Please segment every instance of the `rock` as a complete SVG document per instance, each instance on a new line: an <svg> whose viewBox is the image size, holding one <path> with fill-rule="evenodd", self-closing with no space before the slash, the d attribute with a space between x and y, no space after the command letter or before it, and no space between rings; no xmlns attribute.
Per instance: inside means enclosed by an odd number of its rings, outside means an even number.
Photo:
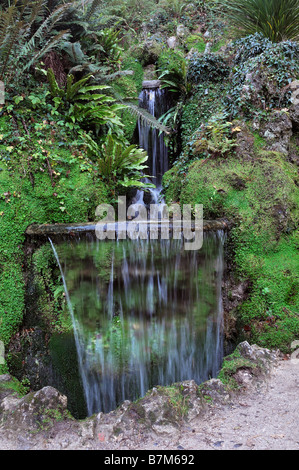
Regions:
<svg viewBox="0 0 299 470"><path fill-rule="evenodd" d="M176 47L177 43L177 38L176 36L172 36L167 39L167 44L169 48L174 49Z"/></svg>
<svg viewBox="0 0 299 470"><path fill-rule="evenodd" d="M12 396L8 396L1 402L0 409L2 412L2 419L9 427L17 432L28 432L34 430L40 430L49 426L50 426L51 422L67 416L67 398L58 391L52 387L48 386L36 392L32 392L20 399Z"/></svg>
<svg viewBox="0 0 299 470"><path fill-rule="evenodd" d="M290 83L290 88L292 92L291 100L292 104L296 104L295 105L299 104L299 80L296 80Z"/></svg>
<svg viewBox="0 0 299 470"><path fill-rule="evenodd" d="M208 42L206 45L205 49L204 54L207 54L211 52L211 49L212 43Z"/></svg>
<svg viewBox="0 0 299 470"><path fill-rule="evenodd" d="M145 80L144 82L143 80L142 86L143 88L152 89L159 88L161 84L161 81L159 80Z"/></svg>
<svg viewBox="0 0 299 470"><path fill-rule="evenodd" d="M85 443L89 440L90 440L94 439L95 435L95 430L96 422L94 418L93 417L80 423L80 427L78 431L78 435L83 439L83 443Z"/></svg>
<svg viewBox="0 0 299 470"><path fill-rule="evenodd" d="M292 92L291 99L291 106L289 110L290 119L296 127L299 127L299 80L295 80L290 84L290 88Z"/></svg>
<svg viewBox="0 0 299 470"><path fill-rule="evenodd" d="M263 131L263 136L267 141L268 146L268 150L275 151L285 154L288 154L290 143L290 139L292 135L292 122L286 111L282 110L276 110L271 114L269 119L265 125Z"/></svg>
<svg viewBox="0 0 299 470"><path fill-rule="evenodd" d="M205 37L203 38L209 38L210 36L210 32L208 31L206 31L203 36Z"/></svg>
<svg viewBox="0 0 299 470"><path fill-rule="evenodd" d="M249 130L245 123L240 121L234 121L234 128L238 128L240 130L236 134L236 155L242 159L252 159L254 151L254 137Z"/></svg>
<svg viewBox="0 0 299 470"><path fill-rule="evenodd" d="M221 380L217 379L210 379L210 380L206 382L200 387L201 393L204 398L209 397L215 402L226 403L229 399L230 398L228 393L224 385Z"/></svg>
<svg viewBox="0 0 299 470"><path fill-rule="evenodd" d="M256 345L250 345L246 340L237 346L237 350L240 352L241 356L247 359L257 365L262 367L268 371L271 367L279 359L280 355L280 351L272 351L268 349L260 347Z"/></svg>
<svg viewBox="0 0 299 470"><path fill-rule="evenodd" d="M185 58L187 59L185 60L190 60L192 56L196 53L197 53L196 49L195 48L191 48L189 52L188 53Z"/></svg>
<svg viewBox="0 0 299 470"><path fill-rule="evenodd" d="M147 81L155 80L157 79L157 75L156 66L153 64L151 64L146 67L144 67L144 80Z"/></svg>
<svg viewBox="0 0 299 470"><path fill-rule="evenodd" d="M292 362L299 363L299 349L295 350L291 355L291 358Z"/></svg>
<svg viewBox="0 0 299 470"><path fill-rule="evenodd" d="M185 36L186 32L186 29L184 25L181 24L177 26L176 35L181 38Z"/></svg>
<svg viewBox="0 0 299 470"><path fill-rule="evenodd" d="M247 388L252 384L253 378L253 374L247 369L239 369L233 376L234 380L235 379L239 386L241 386Z"/></svg>

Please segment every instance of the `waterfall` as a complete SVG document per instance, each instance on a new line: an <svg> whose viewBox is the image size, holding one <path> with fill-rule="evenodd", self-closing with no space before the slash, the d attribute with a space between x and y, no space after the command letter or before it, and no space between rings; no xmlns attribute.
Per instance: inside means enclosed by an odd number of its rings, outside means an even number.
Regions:
<svg viewBox="0 0 299 470"><path fill-rule="evenodd" d="M65 278L59 258L56 250L51 238L48 238L50 243L56 260L60 271L64 288L65 295L67 302L69 312L71 316L74 336L77 353L78 364L84 392L87 405L88 409L88 391L89 386L88 379L85 368L83 362L83 355L85 346L83 340L82 342L83 336L80 325L76 319L67 286ZM87 412L91 414L91 408Z"/></svg>
<svg viewBox="0 0 299 470"><path fill-rule="evenodd" d="M164 141L164 134L153 128L141 119L138 120L139 141L139 146L147 151L149 158L148 163L149 167L148 172L151 177L152 175L151 181L156 185L156 189L150 189L151 197L151 202L155 203L159 202L159 197L162 190L162 178L165 172L168 171L168 151ZM150 88L144 88L140 94L139 99L139 106L147 111L156 118L158 118L165 114L168 109L167 94L166 90L158 88L148 89ZM134 203L143 203L144 192L142 190L138 190L135 198Z"/></svg>
<svg viewBox="0 0 299 470"><path fill-rule="evenodd" d="M61 273L68 307L71 314L78 357L79 369L89 416L98 411L109 412L126 400L134 400L142 396L155 385L170 385L175 382L193 379L199 384L218 373L223 356L222 331L222 308L221 291L223 268L223 234L219 232L204 237L204 248L199 251L184 251L184 240L127 240L68 243L57 245L58 254L51 240L51 245ZM63 273L59 257L67 267ZM72 287L69 294L67 284Z"/></svg>

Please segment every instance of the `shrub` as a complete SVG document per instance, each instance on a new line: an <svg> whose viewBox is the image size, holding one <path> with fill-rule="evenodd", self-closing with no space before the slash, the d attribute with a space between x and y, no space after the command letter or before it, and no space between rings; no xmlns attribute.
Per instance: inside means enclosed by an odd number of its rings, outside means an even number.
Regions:
<svg viewBox="0 0 299 470"><path fill-rule="evenodd" d="M246 115L251 112L253 108L257 109L270 107L271 108L289 106L290 93L286 87L292 81L298 77L299 73L299 47L296 42L288 41L282 42L278 44L268 44L264 52L252 57L250 51L250 37L242 41L244 48L240 53L239 59L240 63L233 70L233 74L230 81L231 86L227 98L227 109L233 118L241 111ZM264 39L260 46L265 45ZM258 44L256 44L256 50L258 50ZM249 56L248 60L244 59Z"/></svg>
<svg viewBox="0 0 299 470"><path fill-rule="evenodd" d="M224 59L219 55L211 53L201 55L195 52L192 56L189 62L188 73L188 80L194 83L209 82L215 82L219 81L228 76L229 72L229 68Z"/></svg>
<svg viewBox="0 0 299 470"><path fill-rule="evenodd" d="M240 37L258 32L262 34L273 42L280 42L288 39L293 40L298 40L299 36L299 0L220 0L219 3L231 25L235 35Z"/></svg>
<svg viewBox="0 0 299 470"><path fill-rule="evenodd" d="M266 38L260 33L255 33L255 34L247 36L238 40L234 42L233 46L237 51L235 58L235 63L242 63L249 59L261 54L267 49L274 45L270 40Z"/></svg>

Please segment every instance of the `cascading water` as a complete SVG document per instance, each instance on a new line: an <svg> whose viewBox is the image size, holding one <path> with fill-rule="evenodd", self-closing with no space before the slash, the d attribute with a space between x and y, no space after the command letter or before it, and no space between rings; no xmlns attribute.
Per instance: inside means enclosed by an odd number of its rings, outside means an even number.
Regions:
<svg viewBox="0 0 299 470"><path fill-rule="evenodd" d="M57 244L56 249L50 240L62 277L69 309L72 317L80 373L89 416L98 411L110 412L126 399L133 400L142 396L152 387L158 385L169 385L175 382L192 379L199 383L217 374L221 364L223 353L221 288L223 269L223 233L204 236L204 247L199 251L184 251L184 240L155 240L83 241Z"/></svg>
<svg viewBox="0 0 299 470"><path fill-rule="evenodd" d="M138 122L139 140L139 146L147 151L149 158L148 162L149 168L148 173L153 177L150 181L156 185L156 189L150 189L152 203L160 202L159 198L162 188L162 178L165 172L168 171L168 150L164 140L164 134L156 129L150 128L152 127L140 118ZM164 89L156 88L150 89L145 87L140 94L139 99L139 107L143 108L156 118L158 118L165 114L168 109L167 91ZM133 203L143 203L144 192L142 190L138 190Z"/></svg>

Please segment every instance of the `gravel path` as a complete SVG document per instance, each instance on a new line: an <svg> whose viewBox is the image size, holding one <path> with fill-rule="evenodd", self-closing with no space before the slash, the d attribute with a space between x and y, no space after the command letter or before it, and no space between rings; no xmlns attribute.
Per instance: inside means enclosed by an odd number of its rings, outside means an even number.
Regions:
<svg viewBox="0 0 299 470"><path fill-rule="evenodd" d="M232 407L214 411L202 421L194 422L193 431L185 432L180 441L181 446L187 449L215 449L268 450L272 449L282 450L299 449L299 361L292 360L281 362L273 372L269 381L263 389L245 395Z"/></svg>

